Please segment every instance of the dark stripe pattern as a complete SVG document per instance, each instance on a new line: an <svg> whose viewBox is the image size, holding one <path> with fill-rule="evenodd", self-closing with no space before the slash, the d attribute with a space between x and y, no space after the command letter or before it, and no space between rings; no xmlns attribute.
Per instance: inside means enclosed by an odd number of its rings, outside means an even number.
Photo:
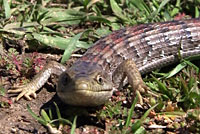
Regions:
<svg viewBox="0 0 200 134"><path fill-rule="evenodd" d="M173 21L167 22L148 24L144 24L136 26L126 28L113 32L113 33L102 38L98 41L90 48L88 50L76 63L83 61L88 62L88 66L95 64L101 65L102 69L112 76L112 74L122 61L128 59L133 59L135 62L140 72L143 74L153 70L167 65L176 62L178 59L178 51L180 51L183 58L193 55L200 54L200 18L194 19Z"/></svg>

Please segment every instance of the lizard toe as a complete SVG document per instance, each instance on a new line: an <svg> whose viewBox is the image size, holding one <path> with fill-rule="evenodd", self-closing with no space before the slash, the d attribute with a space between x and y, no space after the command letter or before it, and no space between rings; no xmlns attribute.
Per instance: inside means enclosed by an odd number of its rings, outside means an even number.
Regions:
<svg viewBox="0 0 200 134"><path fill-rule="evenodd" d="M21 89L21 93L17 96L16 101L17 101L21 98L26 94L26 90L25 89Z"/></svg>
<svg viewBox="0 0 200 134"><path fill-rule="evenodd" d="M138 86L138 91L140 91L140 93L146 93L149 89L149 87L145 84L143 83Z"/></svg>
<svg viewBox="0 0 200 134"><path fill-rule="evenodd" d="M23 91L23 88L18 87L14 87L14 88L8 90L8 93L18 93Z"/></svg>
<svg viewBox="0 0 200 134"><path fill-rule="evenodd" d="M28 93L23 96L29 101L31 101L33 99L29 96L32 95Z"/></svg>
<svg viewBox="0 0 200 134"><path fill-rule="evenodd" d="M25 94L24 95L25 98L30 101L31 100L32 100L31 96L32 97L35 99L37 96L35 92L33 91L27 90Z"/></svg>
<svg viewBox="0 0 200 134"><path fill-rule="evenodd" d="M34 99L38 96L37 95L34 91L31 95Z"/></svg>

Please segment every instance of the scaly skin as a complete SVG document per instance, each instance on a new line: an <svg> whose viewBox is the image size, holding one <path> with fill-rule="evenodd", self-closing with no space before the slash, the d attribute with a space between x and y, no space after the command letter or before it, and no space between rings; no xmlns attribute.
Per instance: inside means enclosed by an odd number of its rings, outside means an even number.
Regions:
<svg viewBox="0 0 200 134"><path fill-rule="evenodd" d="M51 74L55 74L60 75L58 85L57 92L62 101L68 104L83 106L96 106L105 103L112 95L113 91L122 86L125 78L127 77L129 83L135 91L145 92L147 89L139 73L144 74L158 68L177 62L179 59L179 52L182 58L200 54L200 19L191 19L189 20L183 20L159 23L145 24L126 28L116 31L109 35L102 38L93 45L80 59L76 61L72 67L68 69L64 69L63 65L55 62L48 64L34 79L31 83L15 90L9 90L9 93L14 92L21 92L17 98L18 101L23 95L30 100L30 95L36 97L35 91L42 87L42 86L47 80ZM48 70L54 70L54 65L57 71L45 71Z"/></svg>

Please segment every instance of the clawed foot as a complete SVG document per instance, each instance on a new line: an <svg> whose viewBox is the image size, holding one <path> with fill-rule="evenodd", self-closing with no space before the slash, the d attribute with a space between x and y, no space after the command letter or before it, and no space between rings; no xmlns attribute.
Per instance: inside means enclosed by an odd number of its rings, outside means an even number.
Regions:
<svg viewBox="0 0 200 134"><path fill-rule="evenodd" d="M143 98L141 94L149 94L155 97L159 97L157 95L150 91L150 88L144 83L140 83L142 84L139 84L137 89L136 92L137 95L139 100L139 104L143 105L144 103L143 102Z"/></svg>
<svg viewBox="0 0 200 134"><path fill-rule="evenodd" d="M36 93L35 93L37 89L35 88L36 87L30 84L27 85L15 87L9 90L8 89L8 93L19 93L19 94L15 100L16 101L17 101L24 96L26 99L30 101L31 100L32 100L31 96L35 99L37 97Z"/></svg>
<svg viewBox="0 0 200 134"><path fill-rule="evenodd" d="M141 94L145 94L146 93L150 90L148 86L143 82L143 80L139 82L138 83L136 87L135 85L136 90L140 92Z"/></svg>

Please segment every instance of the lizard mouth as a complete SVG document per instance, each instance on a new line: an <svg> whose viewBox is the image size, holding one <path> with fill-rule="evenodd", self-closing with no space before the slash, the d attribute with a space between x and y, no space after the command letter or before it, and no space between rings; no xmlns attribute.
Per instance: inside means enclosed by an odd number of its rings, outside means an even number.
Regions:
<svg viewBox="0 0 200 134"><path fill-rule="evenodd" d="M59 97L60 97L61 100L67 104L71 105L80 106L98 106L103 104L107 101L108 101L111 96L112 96L113 92L112 90L99 91L87 90L75 90L71 92L57 92Z"/></svg>
<svg viewBox="0 0 200 134"><path fill-rule="evenodd" d="M83 81L84 82L76 82L75 86L74 87L76 88L72 89L72 90L76 92L108 92L112 91L112 88L104 86L94 85L96 84L91 84L87 82Z"/></svg>

